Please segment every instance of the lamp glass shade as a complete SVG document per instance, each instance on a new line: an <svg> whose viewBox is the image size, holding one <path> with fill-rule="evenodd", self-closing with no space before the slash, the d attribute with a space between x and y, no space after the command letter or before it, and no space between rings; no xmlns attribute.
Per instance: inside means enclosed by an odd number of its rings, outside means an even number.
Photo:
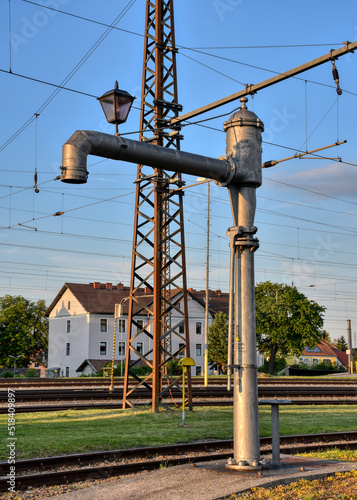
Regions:
<svg viewBox="0 0 357 500"><path fill-rule="evenodd" d="M106 118L109 123L118 124L124 123L127 119L133 102L135 97L131 96L128 92L118 89L114 89L106 93L101 97L97 98L100 102Z"/></svg>

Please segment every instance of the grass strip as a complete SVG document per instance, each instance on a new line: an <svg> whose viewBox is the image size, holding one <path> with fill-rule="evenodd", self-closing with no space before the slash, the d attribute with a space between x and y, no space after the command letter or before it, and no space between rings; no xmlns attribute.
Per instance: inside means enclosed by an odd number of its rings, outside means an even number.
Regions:
<svg viewBox="0 0 357 500"><path fill-rule="evenodd" d="M16 415L16 460L21 459L115 449L150 446L219 439L233 439L233 409L225 407L196 407L193 412L186 412L186 426L182 427L182 417L180 411L152 413L150 409L126 410L109 410L97 409L82 411L71 410L39 413L25 413ZM284 406L280 407L280 435L318 433L356 430L357 414L357 406ZM260 418L260 436L271 436L271 420L270 407L259 408ZM0 461L8 460L6 440L7 415L0 415L0 427L4 430L0 455Z"/></svg>

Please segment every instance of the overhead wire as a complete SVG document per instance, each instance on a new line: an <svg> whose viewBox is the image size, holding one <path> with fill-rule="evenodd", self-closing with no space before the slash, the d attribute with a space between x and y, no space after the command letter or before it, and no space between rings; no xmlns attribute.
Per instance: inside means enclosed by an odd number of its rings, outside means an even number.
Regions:
<svg viewBox="0 0 357 500"><path fill-rule="evenodd" d="M35 3L33 2L27 2L30 3ZM200 63L197 61L200 65L202 63ZM198 125L198 123L196 124L195 122L194 124ZM94 97L96 96L92 96L90 97ZM357 166L357 165L353 165L353 166ZM340 201L344 201L346 200L342 200ZM292 149L293 151L293 148L289 148ZM28 0L23 0L26 1ZM202 126L204 126L203 124ZM295 187L294 185L293 187ZM39 5L39 4L38 3L38 5ZM42 5L42 7L43 7L43 6ZM313 83L314 83L314 82L313 81ZM217 130L217 129L216 128L216 130ZM222 132L223 132L223 131L222 130ZM277 146L278 146L278 145L277 144ZM301 189L301 188L300 187L300 189Z"/></svg>
<svg viewBox="0 0 357 500"><path fill-rule="evenodd" d="M51 94L37 110L36 113L41 114L58 94L62 90L61 87L65 85L77 72L105 39L110 33L114 26L121 20L134 4L135 4L136 0L129 0L129 1L112 23L91 47L75 66L61 83L59 87ZM4 143L0 147L0 153L29 126L35 118L33 115Z"/></svg>
<svg viewBox="0 0 357 500"><path fill-rule="evenodd" d="M181 55L194 62L214 72L231 80L245 87L245 84L232 77L205 64L191 57L190 57L186 54L181 54Z"/></svg>
<svg viewBox="0 0 357 500"><path fill-rule="evenodd" d="M197 50L230 49L260 49L283 48L291 48L314 47L326 46L343 45L343 42L339 42L335 43L323 43L315 44L317 43L307 44L285 44L274 45L236 46L202 47L189 47L176 44L177 49L178 48ZM24 2L46 9L50 10L75 18L106 27L110 27L110 25L106 23L75 14L64 11L41 3L35 2L31 0L21 0ZM145 38L145 35L134 31L121 28L115 26L114 29L143 38Z"/></svg>
<svg viewBox="0 0 357 500"><path fill-rule="evenodd" d="M330 47L336 45L345 45L341 41L336 43L329 43L311 44L290 44L268 45L256 45L248 46L250 45L240 46L225 46L203 47L181 47L194 50L216 50L221 49L225 50L232 49L261 49L284 48L294 48L313 47L328 46Z"/></svg>
<svg viewBox="0 0 357 500"><path fill-rule="evenodd" d="M268 177L265 177L265 181L266 180L291 187L311 193L319 195L323 197L329 198L332 199L356 206L357 204L357 203L350 200L348 200L330 195L325 194L311 189L305 188L300 187L283 181L280 181L276 179L272 179Z"/></svg>

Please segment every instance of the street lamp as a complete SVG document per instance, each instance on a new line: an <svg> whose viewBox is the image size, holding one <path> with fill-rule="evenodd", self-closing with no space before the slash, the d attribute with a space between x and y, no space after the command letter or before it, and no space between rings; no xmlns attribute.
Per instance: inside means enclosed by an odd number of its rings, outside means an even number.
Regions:
<svg viewBox="0 0 357 500"><path fill-rule="evenodd" d="M127 297L122 299L120 303L115 305L115 318L121 320L123 313L123 307L125 303L131 297ZM120 328L121 332L121 376L123 376L123 325L122 323Z"/></svg>
<svg viewBox="0 0 357 500"><path fill-rule="evenodd" d="M204 177L199 177L196 181L207 182L207 234L206 253L207 251L206 260L206 292L205 315L205 329L204 344L205 342L204 351L204 386L208 387L208 323L209 301L209 240L210 218L210 186L211 180Z"/></svg>
<svg viewBox="0 0 357 500"><path fill-rule="evenodd" d="M116 80L115 85L113 90L107 92L98 98L108 122L116 125L116 135L118 135L118 124L122 124L126 121L130 111L132 104L135 99L136 98L132 96L127 92L118 88L118 83Z"/></svg>
<svg viewBox="0 0 357 500"><path fill-rule="evenodd" d="M116 338L117 320L121 321L122 313L122 307L125 302L130 298L128 297L122 299L120 303L115 304L114 316L114 329L113 348L111 376L111 383L109 389L110 392L112 392L114 388L114 368L115 356ZM123 341L122 343L123 328L120 324L121 338L120 346L121 350L121 377L123 374Z"/></svg>
<svg viewBox="0 0 357 500"><path fill-rule="evenodd" d="M17 358L21 358L22 356L23 355L12 356L14 355L9 355L9 357L14 359L14 368L13 373L15 377L16 371L16 360Z"/></svg>

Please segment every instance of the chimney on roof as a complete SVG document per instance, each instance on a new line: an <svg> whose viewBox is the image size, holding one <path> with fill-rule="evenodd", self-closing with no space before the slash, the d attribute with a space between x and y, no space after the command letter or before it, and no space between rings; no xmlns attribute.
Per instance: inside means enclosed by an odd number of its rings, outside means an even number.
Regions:
<svg viewBox="0 0 357 500"><path fill-rule="evenodd" d="M221 290L216 290L215 293L218 297L219 296L221 295Z"/></svg>
<svg viewBox="0 0 357 500"><path fill-rule="evenodd" d="M117 285L117 289L119 290L123 290L124 289L124 285L122 283L118 283Z"/></svg>
<svg viewBox="0 0 357 500"><path fill-rule="evenodd" d="M113 286L112 287L112 283L106 283L106 289L108 290L112 290Z"/></svg>
<svg viewBox="0 0 357 500"><path fill-rule="evenodd" d="M148 295L151 294L151 289L149 287L145 287L144 290L144 294Z"/></svg>
<svg viewBox="0 0 357 500"><path fill-rule="evenodd" d="M93 288L98 289L102 288L101 287L101 283L99 282L94 282L93 284Z"/></svg>
<svg viewBox="0 0 357 500"><path fill-rule="evenodd" d="M187 291L192 294L193 294L194 291L193 288L188 288Z"/></svg>

